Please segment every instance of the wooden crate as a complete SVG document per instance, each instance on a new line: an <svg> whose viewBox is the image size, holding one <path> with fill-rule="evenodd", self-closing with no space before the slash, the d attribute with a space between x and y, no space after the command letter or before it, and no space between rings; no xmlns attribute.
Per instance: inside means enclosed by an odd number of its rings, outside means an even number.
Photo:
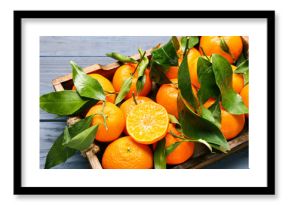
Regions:
<svg viewBox="0 0 290 205"><path fill-rule="evenodd" d="M212 153L202 144L196 143L194 155L190 159L183 163L179 165L175 166L170 166L170 168L181 169L187 169L202 168L217 161L238 151L248 147L248 128L246 125L244 129L237 137L229 141L229 145L232 150L225 154L220 152ZM84 68L84 73L97 73L102 75L111 80L116 70L121 64L117 62L110 64L102 66L103 65L95 64ZM55 91L70 90L73 85L72 76L73 75L69 74L55 79L52 82ZM94 169L102 169L101 163L95 153L94 149L90 149L84 153L88 160L93 170ZM149 58L151 55L151 50L147 50L146 54ZM137 60L141 57L137 54L131 57L135 58Z"/></svg>

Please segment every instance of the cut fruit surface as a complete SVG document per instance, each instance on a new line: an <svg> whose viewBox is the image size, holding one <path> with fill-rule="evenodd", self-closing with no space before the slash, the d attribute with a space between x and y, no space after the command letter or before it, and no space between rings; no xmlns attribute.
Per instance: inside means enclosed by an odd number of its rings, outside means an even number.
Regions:
<svg viewBox="0 0 290 205"><path fill-rule="evenodd" d="M131 111L128 115L126 121L126 127L129 134L134 140L140 143L145 144L151 144L161 139L166 135L169 122L169 118L166 109L162 106L156 103L152 102L144 102L144 103L136 105Z"/></svg>

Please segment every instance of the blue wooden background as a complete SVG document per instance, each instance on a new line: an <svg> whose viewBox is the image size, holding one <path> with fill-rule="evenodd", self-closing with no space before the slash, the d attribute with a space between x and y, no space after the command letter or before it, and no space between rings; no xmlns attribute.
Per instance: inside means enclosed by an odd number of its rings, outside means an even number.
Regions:
<svg viewBox="0 0 290 205"><path fill-rule="evenodd" d="M151 48L159 43L164 43L168 41L170 37L164 36L140 36L136 37L130 36L115 36L107 37L85 36L80 37L64 36L42 36L40 39L40 95L54 91L51 82L55 78L65 75L71 72L69 61L72 60L84 67L94 64L102 64L104 65L115 61L105 56L105 54L109 52L118 52L127 55L136 54L139 47L145 50ZM40 110L40 168L44 168L45 160L47 154L54 141L62 132L64 128L66 120ZM214 169L243 169L248 168L248 149L245 149L205 168ZM66 162L53 168L70 169L85 169L90 168L89 163L78 153Z"/></svg>

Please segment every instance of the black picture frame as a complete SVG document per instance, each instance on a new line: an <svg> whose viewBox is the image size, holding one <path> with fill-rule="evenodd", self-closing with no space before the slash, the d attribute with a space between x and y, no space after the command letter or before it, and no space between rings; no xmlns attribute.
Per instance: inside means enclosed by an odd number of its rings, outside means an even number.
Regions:
<svg viewBox="0 0 290 205"><path fill-rule="evenodd" d="M86 195L90 194L95 195L117 195L121 194L140 195L148 194L153 195L203 195L207 194L214 195L245 195L271 195L275 194L275 105L275 11L191 11L186 11L14 11L14 194L19 195L36 195L40 194L45 195L49 194L62 195L75 195L77 194ZM213 18L225 19L228 18L239 19L243 18L266 19L267 21L267 81L272 83L267 86L267 141L267 187L26 187L22 186L22 167L21 152L22 136L21 129L22 125L21 118L22 95L21 91L22 79L21 81L23 71L21 66L22 58L21 50L22 26L22 19L41 18L39 19L56 18L120 18L128 18Z"/></svg>

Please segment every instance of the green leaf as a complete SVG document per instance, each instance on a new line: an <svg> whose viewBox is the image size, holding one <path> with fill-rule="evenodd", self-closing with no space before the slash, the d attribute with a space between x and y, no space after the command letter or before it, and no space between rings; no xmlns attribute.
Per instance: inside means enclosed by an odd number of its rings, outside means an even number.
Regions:
<svg viewBox="0 0 290 205"><path fill-rule="evenodd" d="M176 124L180 125L179 121L177 119L174 115L168 114L170 123Z"/></svg>
<svg viewBox="0 0 290 205"><path fill-rule="evenodd" d="M148 67L149 61L148 57L144 55L147 53L145 52L141 49L138 49L139 53L141 57L140 61L136 69L137 69L138 73L138 78L142 77L143 75L144 77L144 73L147 67Z"/></svg>
<svg viewBox="0 0 290 205"><path fill-rule="evenodd" d="M198 77L200 84L200 88L198 92L198 97L201 104L205 103L210 97L215 98L217 98L220 94L220 92L218 86L216 85L215 78L212 68L212 64L207 60L202 57L200 57L198 58L197 67L197 71Z"/></svg>
<svg viewBox="0 0 290 205"><path fill-rule="evenodd" d="M192 89L192 85L191 83L189 70L188 65L187 54L183 59L178 71L178 87L184 99L185 99L196 111L198 107L198 103L197 100L194 95Z"/></svg>
<svg viewBox="0 0 290 205"><path fill-rule="evenodd" d="M165 74L170 66L177 66L178 64L178 58L177 51L179 48L179 44L178 39L174 36L173 36L168 43L167 43L161 47L157 48L152 51L152 55L150 63L150 78L155 82L159 84L168 84L172 82L167 78L166 74Z"/></svg>
<svg viewBox="0 0 290 205"><path fill-rule="evenodd" d="M116 105L120 103L125 97L129 92L130 90L130 86L131 88L133 76L131 76L125 80L122 85L120 91L117 96L115 102Z"/></svg>
<svg viewBox="0 0 290 205"><path fill-rule="evenodd" d="M149 59L145 55L146 51L145 53L142 49L140 49L138 50L141 57L140 62L137 67L136 70L137 68L138 74L138 78L136 83L136 87L137 93L140 93L142 91L146 81L146 75L144 75L144 73L146 69L147 68L149 63Z"/></svg>
<svg viewBox="0 0 290 205"><path fill-rule="evenodd" d="M241 73L243 74L249 70L249 62L247 58L246 60L245 60L238 65L236 71L235 69L234 73L241 74Z"/></svg>
<svg viewBox="0 0 290 205"><path fill-rule="evenodd" d="M213 123L219 128L221 127L221 114L219 102L219 97L212 106L208 109L202 106L200 106L201 110L201 117L208 120L209 121Z"/></svg>
<svg viewBox="0 0 290 205"><path fill-rule="evenodd" d="M167 147L166 148L165 152L166 150L166 156L167 156L175 150L182 142L183 141L178 141L174 143Z"/></svg>
<svg viewBox="0 0 290 205"><path fill-rule="evenodd" d="M212 148L213 146L206 141L202 139L199 139L194 142L198 142L205 145L212 153ZM218 148L216 148L216 149L221 151L225 153L230 150L229 149L229 148L225 146L226 147L222 146L221 147L217 146L214 146L216 147L220 147Z"/></svg>
<svg viewBox="0 0 290 205"><path fill-rule="evenodd" d="M171 82L168 78L165 73L166 71L160 67L157 63L152 60L151 62L150 71L150 78L155 82L159 84L170 84Z"/></svg>
<svg viewBox="0 0 290 205"><path fill-rule="evenodd" d="M63 146L64 146L81 151L86 150L93 142L95 138L98 127L98 125L97 125L90 127L76 135L75 137L70 139L70 136L66 137L67 136L64 136L64 139L69 139L71 140L66 140L63 142ZM70 134L68 132L64 132L64 135L66 135Z"/></svg>
<svg viewBox="0 0 290 205"><path fill-rule="evenodd" d="M42 95L40 98L40 108L49 113L56 114L62 116L67 115L71 115L80 110L88 101L89 100L86 100L82 99L76 91L68 90L63 90L65 91L53 92Z"/></svg>
<svg viewBox="0 0 290 205"><path fill-rule="evenodd" d="M235 73L243 74L244 81L244 85L248 84L249 78L249 62L247 58L246 60L245 60L242 62L240 62L237 68L234 72Z"/></svg>
<svg viewBox="0 0 290 205"><path fill-rule="evenodd" d="M200 107L201 111L201 115L200 116L205 119L211 122L217 126L218 127L220 127L218 123L216 121L212 113L210 113L212 112L202 106Z"/></svg>
<svg viewBox="0 0 290 205"><path fill-rule="evenodd" d="M178 65L178 59L177 52L176 52L179 48L179 44L178 39L174 36L173 36L168 43L167 43L161 47L156 49L152 51L152 57L155 62L159 65L163 67L176 66Z"/></svg>
<svg viewBox="0 0 290 205"><path fill-rule="evenodd" d="M78 151L67 147L65 147L62 145L64 138L64 133L62 133L56 140L52 146L46 158L45 167L45 169L49 169L59 164L63 163L68 159L74 155L74 154Z"/></svg>
<svg viewBox="0 0 290 205"><path fill-rule="evenodd" d="M220 125L221 121L221 115L220 102L219 104L220 100L220 97L218 97L213 105L212 105L208 108L209 110L212 114L215 120L215 124L220 128L221 124Z"/></svg>
<svg viewBox="0 0 290 205"><path fill-rule="evenodd" d="M247 85L249 82L249 70L247 71L243 74L244 80L244 85Z"/></svg>
<svg viewBox="0 0 290 205"><path fill-rule="evenodd" d="M72 156L78 151L62 145L64 141L64 132L65 132L69 132L70 137L72 138L81 132L89 127L91 123L94 116L95 115L93 115L79 121L70 127L68 129L66 126L65 130L55 141L54 143L50 149L47 155L45 165L45 169L48 169L53 167L64 162Z"/></svg>
<svg viewBox="0 0 290 205"><path fill-rule="evenodd" d="M69 132L67 125L64 130L63 144L62 145L66 144L67 143L72 139Z"/></svg>
<svg viewBox="0 0 290 205"><path fill-rule="evenodd" d="M126 56L123 55L115 52L111 52L113 53L107 53L106 56L113 58L121 62L126 63L138 63L137 60L136 60L133 58Z"/></svg>
<svg viewBox="0 0 290 205"><path fill-rule="evenodd" d="M190 49L197 45L199 42L199 38L196 36L190 36L188 37L182 37L181 40L181 48L182 52L185 52L186 42L187 42L187 38L189 38L188 47L188 49Z"/></svg>
<svg viewBox="0 0 290 205"><path fill-rule="evenodd" d="M247 60L247 59L243 53L241 53L241 54L236 62L236 65L237 67L246 60Z"/></svg>
<svg viewBox="0 0 290 205"><path fill-rule="evenodd" d="M178 98L179 120L181 125L182 131L187 137L197 141L202 142L204 141L211 145L213 144L219 146L214 146L219 150L225 152L229 150L230 150L229 146L226 139L225 138L218 127L214 124L206 119L203 118L192 112L187 106L182 97L178 97Z"/></svg>
<svg viewBox="0 0 290 205"><path fill-rule="evenodd" d="M231 54L229 48L227 44L223 38L220 38L220 46L223 51L229 54Z"/></svg>
<svg viewBox="0 0 290 205"><path fill-rule="evenodd" d="M218 86L221 93L222 99L222 106L229 112L233 114L243 114L248 113L248 109L244 104L240 95L235 92L232 87L232 70L231 66L226 59L221 56L217 54L213 54L212 57L212 66L216 81L217 86Z"/></svg>
<svg viewBox="0 0 290 205"><path fill-rule="evenodd" d="M158 141L154 154L154 168L157 169L166 169L166 159L165 142L165 138L161 139L163 140Z"/></svg>
<svg viewBox="0 0 290 205"><path fill-rule="evenodd" d="M105 101L106 98L102 87L99 82L95 79L89 76L85 73L83 72L82 68L78 66L75 62L71 61L70 62L70 63L72 67L72 71L74 86L75 84L78 93L83 97L92 98L92 99Z"/></svg>
<svg viewBox="0 0 290 205"><path fill-rule="evenodd" d="M140 93L143 89L146 82L146 75L144 75L142 76L137 79L136 86L137 93Z"/></svg>

